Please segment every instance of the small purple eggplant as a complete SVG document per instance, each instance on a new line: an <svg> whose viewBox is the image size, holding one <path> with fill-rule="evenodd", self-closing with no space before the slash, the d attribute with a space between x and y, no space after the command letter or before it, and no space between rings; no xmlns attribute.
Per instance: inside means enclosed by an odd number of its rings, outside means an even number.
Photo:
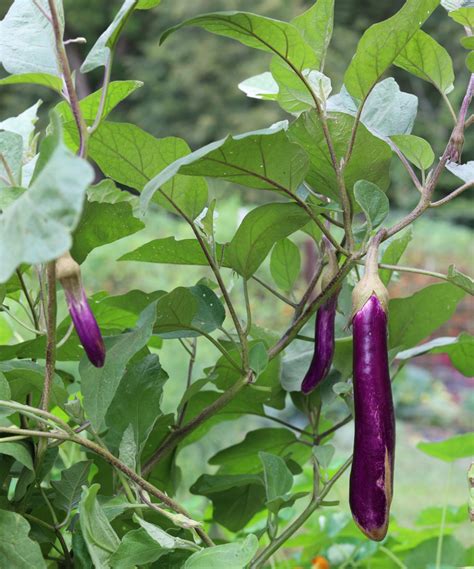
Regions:
<svg viewBox="0 0 474 569"><path fill-rule="evenodd" d="M355 431L353 460L350 478L350 506L354 520L363 533L372 540L381 541L386 535L389 522L389 514L393 491L393 481L395 442L395 419L390 380L387 347L387 315L388 293L378 276L377 251L370 251L368 257L365 275L354 290L353 299L354 311L353 322L353 378Z"/></svg>
<svg viewBox="0 0 474 569"><path fill-rule="evenodd" d="M335 321L337 305L338 291L317 310L315 329L315 341L313 357L308 370L302 382L301 388L302 392L306 395L313 391L326 377L330 370L334 354L335 342ZM329 244L327 251L329 262L323 274L321 281L322 289L326 288L338 270L338 265L336 256L334 251Z"/></svg>
<svg viewBox="0 0 474 569"><path fill-rule="evenodd" d="M68 307L75 329L89 359L94 366L99 368L104 366L105 360L105 347L99 327L88 302L81 280L80 268L68 252L57 261L56 267L57 277L60 281L64 289Z"/></svg>

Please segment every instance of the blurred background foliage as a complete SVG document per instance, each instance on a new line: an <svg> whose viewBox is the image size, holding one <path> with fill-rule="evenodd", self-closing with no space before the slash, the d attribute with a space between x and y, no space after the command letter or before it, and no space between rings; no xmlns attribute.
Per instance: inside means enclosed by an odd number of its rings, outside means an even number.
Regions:
<svg viewBox="0 0 474 569"><path fill-rule="evenodd" d="M199 13L217 10L245 10L288 21L313 4L306 0L163 0L160 10L135 14L129 23L114 60L113 79L138 79L145 85L113 112L112 120L135 123L156 137L179 136L187 140L194 149L232 133L240 133L267 126L286 117L276 104L247 98L237 87L238 82L268 69L269 56L195 28L186 28L160 47L159 36L170 26ZM446 359L429 356L416 360L399 375L395 387L398 414L397 473L393 512L399 524L414 524L423 508L447 504L464 510L467 492L465 460L451 466L421 454L415 447L419 440L444 437L471 429L474 409L473 380L459 375ZM208 274L207 269L167 267L128 262L116 263L117 258L152 239L173 236L179 239L192 237L187 226L172 215L161 210L151 217L145 231L92 252L83 267L89 293L105 290L116 295L137 287L144 291L169 290L180 285L188 286ZM467 191L462 198L422 218L414 228L414 240L402 263L445 273L450 263L472 274L474 255L472 233L474 218L472 199ZM334 94L341 88L343 75L362 32L373 23L391 16L404 1L336 0L336 28L325 71L332 79ZM427 139L440 155L452 127L452 119L443 101L432 86L395 68L390 69L402 89L419 97L419 114L414 133ZM77 69L92 44L113 18L123 0L64 0L67 16L67 38L86 36L89 46L75 45L68 47L73 66ZM207 459L223 447L242 440L248 430L271 424L246 418L212 429L202 443L185 448L178 460L186 486L192 483L200 472L208 470ZM217 222L217 240L224 243L232 237L245 211L269 195L240 188L230 194L228 184L210 181L211 194L220 197ZM457 109L466 87L465 52L459 43L462 32L440 7L425 28L451 53L458 82L449 99ZM3 86L0 92L0 119L17 114L42 97L42 123L46 125L48 109L57 102L49 92L34 86ZM184 352L177 342L165 342L160 358L171 379L166 385L164 412L174 410L185 386ZM273 330L282 330L291 316L286 306L275 302L265 291L252 283L251 296L257 324ZM403 170L394 159L392 182L389 193L394 218L413 206L419 198ZM463 301L454 320L436 336L455 336L464 330L474 332L472 321L472 297ZM401 274L391 287L392 296L406 296L434 281L426 276ZM342 509L326 515L329 529L348 520L347 478L334 490ZM314 516L306 529L290 545L304 547L308 560L314 552L314 534L320 530L323 516ZM85 77L76 75L81 98L101 87L102 76L100 70ZM333 441L341 458L351 451L353 425L346 426ZM0 343L18 341L18 331L0 314ZM200 344L196 378L213 359L212 348ZM467 545L471 537L467 521L456 527L455 534ZM474 158L474 137L466 137L464 161ZM437 198L452 188L453 178L446 176ZM0 18L7 12L11 0L0 0ZM295 567L282 556L278 567ZM232 294L241 310L240 295L239 289ZM263 276L271 280L268 263L263 268ZM304 287L303 275L296 285L299 292ZM309 485L309 470L300 484ZM296 420L290 409L288 419ZM303 237L298 243L304 252Z"/></svg>

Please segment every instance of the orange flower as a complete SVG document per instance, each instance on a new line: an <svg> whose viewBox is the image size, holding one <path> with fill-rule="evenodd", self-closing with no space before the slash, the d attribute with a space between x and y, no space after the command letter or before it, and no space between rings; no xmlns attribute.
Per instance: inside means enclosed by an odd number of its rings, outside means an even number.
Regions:
<svg viewBox="0 0 474 569"><path fill-rule="evenodd" d="M316 556L312 561L312 569L330 569L330 567L329 563L327 559L321 556Z"/></svg>

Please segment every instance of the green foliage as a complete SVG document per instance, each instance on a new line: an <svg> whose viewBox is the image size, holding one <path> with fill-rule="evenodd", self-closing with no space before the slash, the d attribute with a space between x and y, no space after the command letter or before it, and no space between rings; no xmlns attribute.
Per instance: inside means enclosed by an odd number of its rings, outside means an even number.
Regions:
<svg viewBox="0 0 474 569"><path fill-rule="evenodd" d="M349 327L351 291L361 276L360 262L367 257L395 267L378 271L388 286L413 236L411 227L436 198L443 168L432 167L446 142L450 153L460 140L445 140L433 114L429 128L417 121L418 99L404 73L400 84L385 73L393 66L433 85L450 121L465 97L455 83L463 65L421 27L437 6L438 0L407 1L396 14L370 27L368 22L391 14L370 0L358 16L358 3L315 2L262 2L263 15L249 14L240 0L227 12L217 12L215 0L198 0L210 13L184 20L177 4L151 0L114 1L87 11L87 0L65 1L68 48L62 40L65 25L62 2L12 0L0 20L0 61L7 76L0 78L2 94L14 89L19 102L29 87L35 99L0 124L0 566L104 568L260 569L294 562L306 567L317 552L333 566L387 567L387 562L406 567L441 567L449 563L468 564L469 553L460 541L463 519L460 507L433 505L419 512L414 529L393 522L382 545L366 539L346 514L345 473L350 466L349 452L337 433L353 416L352 341ZM419 356L445 354L460 374L474 375L473 338L467 333L432 338L474 288L465 267L447 263L443 274L420 271L444 281L398 299L389 286L389 362L399 370ZM333 294L338 294L334 362L322 384L308 397L299 391L320 337L313 338L315 312ZM458 434L441 442L419 442L419 450L446 463L467 458L473 443L471 434ZM444 27L439 39L452 34L454 23L471 26L471 8L456 4L448 14L433 16ZM447 172L468 186L473 180L473 162L447 162ZM224 101L237 82L244 93L237 120ZM333 29L337 9L354 29L368 28L359 43L347 27ZM232 39L256 51L253 55L209 37L203 30ZM400 187L414 205L409 212L398 212ZM325 269L333 246L338 265L331 276ZM228 204L245 203L236 224ZM253 98L277 102L272 111L249 100ZM151 81L111 80L113 75L127 77L132 69L134 76ZM159 51L155 37L172 24L161 40L171 37ZM44 106L37 98L36 89L50 88ZM416 188L406 185L417 176L410 163L422 172ZM140 265L114 264L114 260L148 263L146 270ZM419 82L421 120L426 107ZM85 34L92 49L73 38ZM282 557L274 557L283 546L292 551ZM403 401L403 381L394 398ZM461 47L473 50L468 36ZM380 239L381 251L370 249Z"/></svg>

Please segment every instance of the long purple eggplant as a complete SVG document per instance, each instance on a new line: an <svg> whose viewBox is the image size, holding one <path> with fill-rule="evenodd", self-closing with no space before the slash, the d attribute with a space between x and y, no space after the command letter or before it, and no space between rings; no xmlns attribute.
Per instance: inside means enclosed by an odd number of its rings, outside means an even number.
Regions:
<svg viewBox="0 0 474 569"><path fill-rule="evenodd" d="M301 387L302 392L307 395L317 387L326 377L330 370L334 354L335 342L335 321L337 305L338 293L337 291L318 309L316 317L315 328L315 341L313 357L308 370L302 382ZM323 273L321 280L321 286L324 291L338 270L338 265L336 255L330 244L326 244L326 248L329 262Z"/></svg>
<svg viewBox="0 0 474 569"><path fill-rule="evenodd" d="M378 275L377 254L378 245L368 253L365 276L354 290L353 301L354 306L353 325L353 376L355 427L354 452L350 480L350 505L354 520L364 534L372 540L379 541L385 537L388 530L390 506L392 502L395 443L395 421L387 349L387 316L388 294Z"/></svg>
<svg viewBox="0 0 474 569"><path fill-rule="evenodd" d="M99 368L104 366L105 360L105 348L100 329L88 302L81 280L80 268L68 252L56 262L56 274L62 285L64 290L68 307L75 329L89 359L94 366Z"/></svg>

